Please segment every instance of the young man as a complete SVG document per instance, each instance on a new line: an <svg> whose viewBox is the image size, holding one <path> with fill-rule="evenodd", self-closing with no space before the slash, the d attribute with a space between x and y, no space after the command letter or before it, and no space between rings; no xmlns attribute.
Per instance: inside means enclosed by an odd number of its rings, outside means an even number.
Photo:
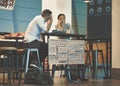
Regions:
<svg viewBox="0 0 120 86"><path fill-rule="evenodd" d="M38 48L40 53L40 58L42 62L44 59L48 54L48 45L47 44L42 42L43 40L41 36L41 33L45 32L49 32L50 29L52 24L53 19L52 14L52 12L48 9L46 9L42 11L41 15L36 16L29 24L25 33L25 39L24 39L27 44L28 42L28 46L34 48L32 47L37 48ZM46 24L47 22L47 26Z"/></svg>

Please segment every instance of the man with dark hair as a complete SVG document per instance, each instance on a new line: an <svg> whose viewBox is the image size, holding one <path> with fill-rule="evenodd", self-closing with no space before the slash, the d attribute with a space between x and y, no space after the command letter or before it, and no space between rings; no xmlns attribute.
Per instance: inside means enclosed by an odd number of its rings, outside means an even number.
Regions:
<svg viewBox="0 0 120 86"><path fill-rule="evenodd" d="M29 47L33 47L31 48L35 47L33 48L38 48L40 53L40 58L42 62L47 55L48 53L48 45L47 44L43 42L43 40L41 36L41 33L45 32L49 32L50 29L52 24L53 19L52 14L52 12L48 9L46 9L42 11L41 15L36 16L29 24L25 33L25 39L24 40L27 44L28 42Z"/></svg>

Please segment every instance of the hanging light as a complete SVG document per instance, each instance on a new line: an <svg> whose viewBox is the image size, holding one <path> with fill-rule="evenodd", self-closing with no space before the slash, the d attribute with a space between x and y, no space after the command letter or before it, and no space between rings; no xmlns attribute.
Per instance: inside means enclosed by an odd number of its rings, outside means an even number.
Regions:
<svg viewBox="0 0 120 86"><path fill-rule="evenodd" d="M90 0L82 0L86 3L90 2Z"/></svg>

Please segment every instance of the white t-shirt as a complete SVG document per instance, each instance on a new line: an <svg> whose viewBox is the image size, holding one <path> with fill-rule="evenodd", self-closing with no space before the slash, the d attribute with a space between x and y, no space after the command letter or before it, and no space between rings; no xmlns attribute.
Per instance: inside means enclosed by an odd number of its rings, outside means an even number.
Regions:
<svg viewBox="0 0 120 86"><path fill-rule="evenodd" d="M44 18L40 15L39 15L35 17L29 24L25 33L25 39L24 40L28 42L31 42L35 40L42 41L42 39L40 33L47 31L46 30L45 22Z"/></svg>

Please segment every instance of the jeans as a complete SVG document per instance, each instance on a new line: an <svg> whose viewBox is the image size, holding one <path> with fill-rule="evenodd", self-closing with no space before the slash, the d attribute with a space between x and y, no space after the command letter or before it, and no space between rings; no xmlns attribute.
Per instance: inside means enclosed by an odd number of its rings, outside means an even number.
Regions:
<svg viewBox="0 0 120 86"><path fill-rule="evenodd" d="M27 47L32 48L38 48L39 50L39 55L42 63L43 61L46 57L47 55L48 57L48 44L37 40L35 40L29 43L27 43Z"/></svg>

